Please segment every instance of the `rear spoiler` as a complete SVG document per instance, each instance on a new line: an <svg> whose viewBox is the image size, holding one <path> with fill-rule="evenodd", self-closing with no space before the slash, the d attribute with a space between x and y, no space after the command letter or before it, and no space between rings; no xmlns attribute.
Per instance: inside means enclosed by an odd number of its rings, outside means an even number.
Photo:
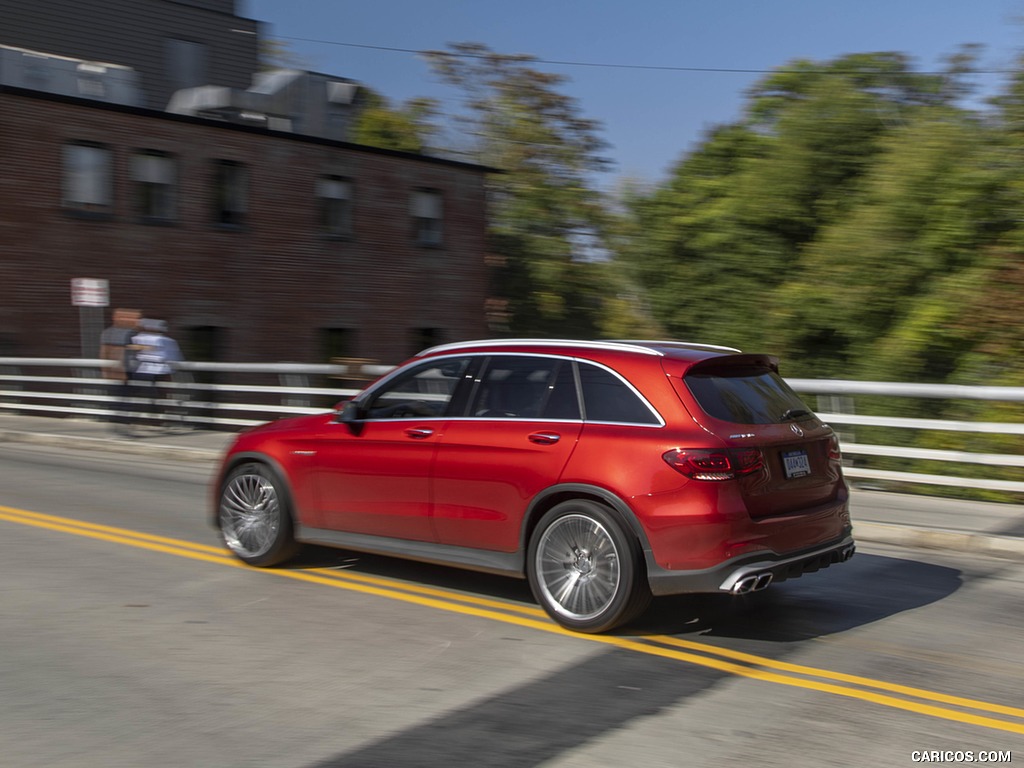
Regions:
<svg viewBox="0 0 1024 768"><path fill-rule="evenodd" d="M733 355L724 355L709 357L696 362L686 370L685 374L699 373L712 374L717 370L733 370L739 368L747 368L770 369L777 374L779 373L779 362L777 357L765 354L737 354Z"/></svg>

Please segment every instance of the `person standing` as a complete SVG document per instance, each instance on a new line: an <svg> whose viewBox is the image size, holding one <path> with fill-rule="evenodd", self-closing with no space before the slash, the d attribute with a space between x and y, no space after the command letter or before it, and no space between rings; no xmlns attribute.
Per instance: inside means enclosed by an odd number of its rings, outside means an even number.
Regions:
<svg viewBox="0 0 1024 768"><path fill-rule="evenodd" d="M174 369L174 365L182 361L183 357L177 342L167 334L168 326L164 320L147 318L140 321L140 331L133 336L131 342L136 349L135 356L137 363L135 375L139 381L149 386L150 412L158 416L161 411L157 404L162 397L158 388L161 382L171 382Z"/></svg>
<svg viewBox="0 0 1024 768"><path fill-rule="evenodd" d="M112 407L113 413L111 419L115 430L119 432L127 431L130 420L129 416L130 398L135 395L134 375L136 366L133 339L141 318L141 311L137 309L115 308L112 317L112 324L102 332L100 339L100 357L113 363L103 368L102 373L104 378L116 383L115 400Z"/></svg>

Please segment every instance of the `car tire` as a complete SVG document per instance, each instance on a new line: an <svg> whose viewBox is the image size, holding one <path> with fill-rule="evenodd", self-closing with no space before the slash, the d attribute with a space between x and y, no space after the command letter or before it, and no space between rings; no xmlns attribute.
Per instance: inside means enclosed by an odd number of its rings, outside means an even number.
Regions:
<svg viewBox="0 0 1024 768"><path fill-rule="evenodd" d="M561 626L580 632L601 633L624 624L639 615L649 604L651 595L638 542L607 506L590 500L579 499L559 503L543 516L531 537L527 557L527 575L533 594L545 611Z"/></svg>
<svg viewBox="0 0 1024 768"><path fill-rule="evenodd" d="M251 565L265 567L283 563L295 555L298 549L293 533L293 523L289 501L284 485L267 465L257 462L247 462L236 467L227 476L221 488L218 510L218 526L225 544L238 558Z"/></svg>

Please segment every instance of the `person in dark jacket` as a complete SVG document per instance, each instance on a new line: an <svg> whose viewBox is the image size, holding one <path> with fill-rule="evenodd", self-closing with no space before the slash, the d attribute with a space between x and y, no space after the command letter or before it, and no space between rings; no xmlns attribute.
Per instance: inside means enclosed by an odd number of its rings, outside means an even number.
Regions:
<svg viewBox="0 0 1024 768"><path fill-rule="evenodd" d="M100 357L113 363L102 370L103 378L116 383L113 393L114 397L111 420L117 432L126 432L130 421L130 401L136 394L135 371L136 365L133 338L137 331L141 318L141 311L137 309L116 308L113 313L111 326L104 330L100 338Z"/></svg>

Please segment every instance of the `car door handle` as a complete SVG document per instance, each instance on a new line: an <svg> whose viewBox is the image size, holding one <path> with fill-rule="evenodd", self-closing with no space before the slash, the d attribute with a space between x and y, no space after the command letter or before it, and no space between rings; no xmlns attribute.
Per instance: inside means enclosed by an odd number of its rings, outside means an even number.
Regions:
<svg viewBox="0 0 1024 768"><path fill-rule="evenodd" d="M423 439L431 436L435 433L433 429L422 427L412 427L405 430L405 433L408 437L416 439Z"/></svg>
<svg viewBox="0 0 1024 768"><path fill-rule="evenodd" d="M543 445L548 445L557 443L561 438L561 434L550 432L537 432L529 435L528 439L532 442Z"/></svg>

